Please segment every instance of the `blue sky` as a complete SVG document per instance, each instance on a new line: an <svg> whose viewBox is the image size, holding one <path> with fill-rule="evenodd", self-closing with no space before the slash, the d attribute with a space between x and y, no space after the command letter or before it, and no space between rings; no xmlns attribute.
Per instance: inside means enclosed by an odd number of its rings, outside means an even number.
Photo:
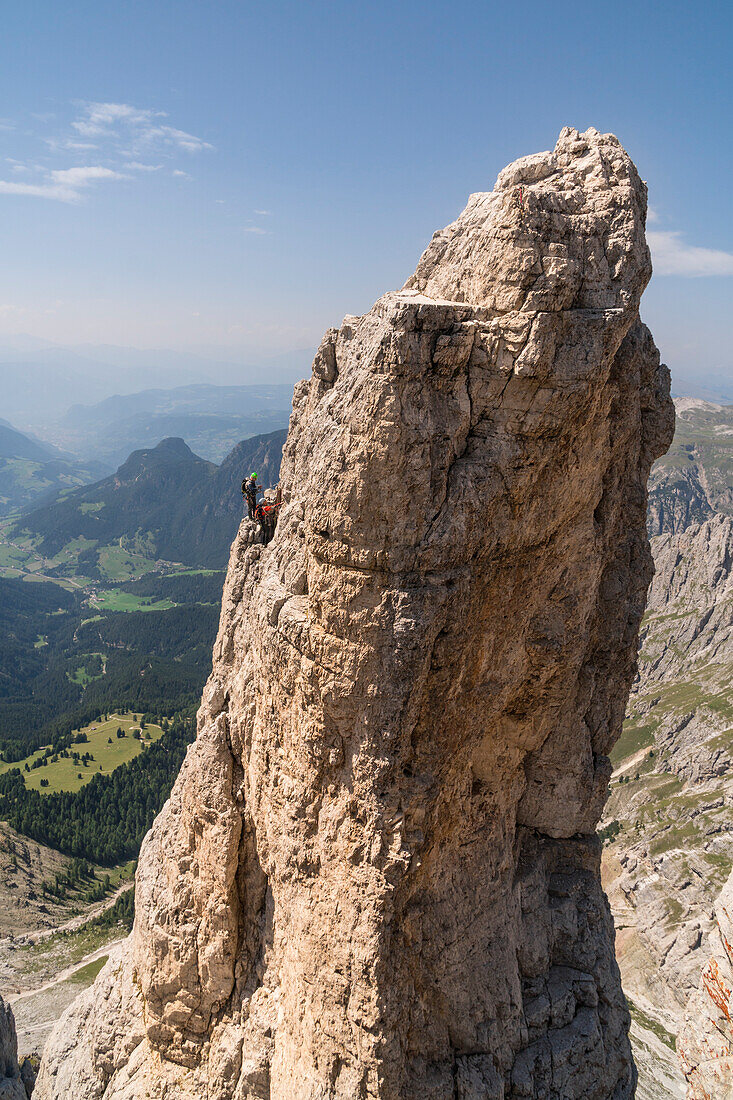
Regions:
<svg viewBox="0 0 733 1100"><path fill-rule="evenodd" d="M656 271L642 310L673 370L730 376L733 234L730 52L733 15L718 4L412 2L250 3L239 0L67 0L4 5L0 65L0 205L3 261L0 276L0 338L23 332L53 341L203 349L251 359L315 344L325 327L368 308L378 295L404 282L433 232L456 216L471 191L490 189L503 165L521 155L551 147L564 124L616 132L650 186L651 232Z"/></svg>

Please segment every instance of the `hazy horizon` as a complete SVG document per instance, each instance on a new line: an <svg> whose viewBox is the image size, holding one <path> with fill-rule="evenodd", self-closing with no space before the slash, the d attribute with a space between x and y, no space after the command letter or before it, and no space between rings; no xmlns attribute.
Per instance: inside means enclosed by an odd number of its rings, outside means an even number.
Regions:
<svg viewBox="0 0 733 1100"><path fill-rule="evenodd" d="M612 8L531 1L521 11L464 0L454 7L408 0L400 5L342 3L249 5L226 0L212 9L190 0L166 0L136 8L134 18L122 7L40 2L8 7L0 53L0 201L4 214L3 264L0 273L0 345L30 337L98 358L99 348L117 347L185 355L279 371L273 358L315 348L326 328L367 310L380 295L404 284L434 232L456 218L472 192L492 189L498 172L513 159L552 147L563 125L615 132L650 188L648 234L656 272L642 302L642 315L676 378L709 377L724 386L733 375L729 322L733 265L733 213L724 187L731 165L727 44L733 16L722 9L715 19L691 19L684 5L659 11L622 0Z"/></svg>

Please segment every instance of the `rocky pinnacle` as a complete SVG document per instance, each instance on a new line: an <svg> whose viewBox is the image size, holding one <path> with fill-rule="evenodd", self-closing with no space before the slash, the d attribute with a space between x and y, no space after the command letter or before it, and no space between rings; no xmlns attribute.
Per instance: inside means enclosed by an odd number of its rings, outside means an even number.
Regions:
<svg viewBox="0 0 733 1100"><path fill-rule="evenodd" d="M668 374L637 311L652 269L644 233L647 190L615 136L563 129L554 151L523 158L500 173L494 191L473 195L457 221L435 235L405 287L325 333L309 380L297 385L282 469L283 507L275 539L263 549L246 519L232 547L212 672L199 714L199 731L169 799L143 844L137 878L135 927L126 945L59 1023L47 1047L36 1098L210 1100L624 1100L633 1096L635 1081L609 907L601 888L596 832L611 770L607 754L618 736L636 665L637 633L652 569L644 522L649 465L671 442L673 423Z"/></svg>
<svg viewBox="0 0 733 1100"><path fill-rule="evenodd" d="M22 1068L18 1065L17 1048L17 1040L14 1017L11 1009L0 996L0 1100L27 1100L31 1094L35 1077L28 1058L24 1060Z"/></svg>

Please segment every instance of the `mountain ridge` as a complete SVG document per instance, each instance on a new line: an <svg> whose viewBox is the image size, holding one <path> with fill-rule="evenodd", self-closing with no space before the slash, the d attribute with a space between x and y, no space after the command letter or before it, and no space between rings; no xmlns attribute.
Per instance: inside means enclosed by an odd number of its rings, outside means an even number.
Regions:
<svg viewBox="0 0 733 1100"><path fill-rule="evenodd" d="M210 568L222 568L242 509L241 481L257 465L264 485L277 482L285 429L241 441L219 466L197 456L182 438L165 439L153 447L134 451L114 473L96 483L76 489L49 504L25 512L13 529L14 535L32 539L34 547L46 558L55 558L70 544L84 539L85 546L77 551L75 562L81 557L84 568L98 570L99 547L117 544L145 556Z"/></svg>
<svg viewBox="0 0 733 1100"><path fill-rule="evenodd" d="M94 460L86 461L78 460L49 443L38 439L15 428L10 422L3 420L0 424L0 516L8 515L51 498L63 489L71 488L88 483L106 471L104 464Z"/></svg>

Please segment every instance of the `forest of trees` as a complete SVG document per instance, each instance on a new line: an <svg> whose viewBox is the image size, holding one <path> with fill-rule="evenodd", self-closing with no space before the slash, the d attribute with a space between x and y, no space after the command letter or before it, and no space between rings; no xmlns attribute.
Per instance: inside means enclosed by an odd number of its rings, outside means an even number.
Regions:
<svg viewBox="0 0 733 1100"><path fill-rule="evenodd" d="M96 718L98 713L121 709L168 713L185 710L197 704L210 667L212 647L218 624L218 603L189 604L165 611L105 612L90 616L78 597L53 584L0 580L0 752L5 761L18 762L40 746L53 743ZM222 584L220 575L215 578L192 576L185 581L203 581L204 595L211 595Z"/></svg>
<svg viewBox="0 0 733 1100"><path fill-rule="evenodd" d="M121 893L112 906L96 917L89 921L83 926L83 930L96 929L108 929L119 924L128 932L132 927L134 916L134 901L135 891L133 885L127 890Z"/></svg>
<svg viewBox="0 0 733 1100"><path fill-rule="evenodd" d="M195 737L195 720L192 716L177 715L162 738L148 747L145 752L108 775L96 774L80 791L45 794L26 789L20 769L12 769L0 776L0 817L21 833L71 856L108 866L136 857L143 838L168 795L180 768L188 745Z"/></svg>
<svg viewBox="0 0 733 1100"><path fill-rule="evenodd" d="M87 622L77 630L77 640L81 649L92 650L96 648L133 651L147 656L179 661L184 660L187 664L200 667L206 674L210 665L211 651L219 620L219 605L204 605L174 607L165 611L114 612L106 614L102 619Z"/></svg>
<svg viewBox="0 0 733 1100"><path fill-rule="evenodd" d="M209 573L195 572L170 575L150 573L134 581L121 582L119 586L122 590L141 597L150 597L154 599L168 599L178 604L195 603L209 603L218 605L221 599L224 577L223 570Z"/></svg>
<svg viewBox="0 0 733 1100"><path fill-rule="evenodd" d="M0 778L0 817L21 833L75 858L68 873L43 884L49 897L81 893L91 901L108 887L89 876L89 862L108 867L136 856L143 837L169 793L195 731L193 715L209 672L229 548L242 514L241 479L249 470L258 469L264 485L276 483L286 431L280 430L239 443L220 467L196 457L181 439L171 439L132 454L113 476L64 494L23 513L6 537L35 535L34 549L49 558L59 552L59 559L42 567L60 582L0 579L0 759L11 766ZM80 729L107 714L133 710L150 723L161 719L165 734L133 760L106 774L97 772L92 752L76 747ZM93 777L77 792L56 792L43 770L32 772L42 791L26 788L25 772L45 768L59 755L69 756ZM107 611L104 589L135 595L145 606L164 599L176 605L168 610ZM122 896L107 918L111 922L132 920L131 890ZM191 571L162 574L158 560L188 564ZM151 572L135 580L140 554L149 560ZM40 748L38 759L13 767ZM136 605L136 601L119 599L114 606ZM161 716L177 714L170 727ZM69 580L81 587L67 591Z"/></svg>

